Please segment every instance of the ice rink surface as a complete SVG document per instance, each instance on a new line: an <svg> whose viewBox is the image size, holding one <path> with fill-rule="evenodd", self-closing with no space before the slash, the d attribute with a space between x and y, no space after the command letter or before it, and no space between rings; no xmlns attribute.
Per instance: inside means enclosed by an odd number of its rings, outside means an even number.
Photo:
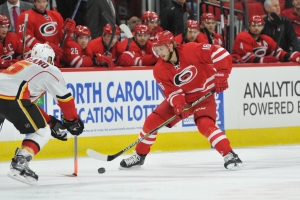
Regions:
<svg viewBox="0 0 300 200"><path fill-rule="evenodd" d="M88 157L79 157L79 168L77 177L66 177L57 173L73 174L73 158L32 160L29 167L39 175L38 186L31 186L14 180L6 176L9 169L10 162L0 162L0 200L10 199L27 200L39 199L72 200L79 199L124 200L128 199L151 200L159 199L168 200L220 199L225 200L255 200L259 199L268 200L281 199L285 200L294 199L300 199L300 145L273 146L238 148L234 149L244 163L244 170L238 171L230 171L225 169L223 165L223 159L214 149L186 151L151 153L147 156L144 166L140 169L132 170L118 170L120 160L130 155L123 155L110 162L99 161ZM105 167L106 171L104 174L98 174L98 168Z"/></svg>

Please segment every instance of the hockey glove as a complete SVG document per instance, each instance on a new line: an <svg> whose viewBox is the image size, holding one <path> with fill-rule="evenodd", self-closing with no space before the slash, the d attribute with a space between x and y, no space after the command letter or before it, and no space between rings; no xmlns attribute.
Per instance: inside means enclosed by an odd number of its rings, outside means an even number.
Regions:
<svg viewBox="0 0 300 200"><path fill-rule="evenodd" d="M80 135L83 131L84 127L84 125L80 118L79 119L67 120L65 118L63 114L62 116L63 120L63 124L72 135L76 135L76 136Z"/></svg>
<svg viewBox="0 0 300 200"><path fill-rule="evenodd" d="M135 55L131 52L130 51L126 51L122 53L119 57L118 65L123 66L134 66L134 60L136 59Z"/></svg>
<svg viewBox="0 0 300 200"><path fill-rule="evenodd" d="M52 43L46 42L47 45L48 43L49 47L50 45L53 50L54 50L56 58L57 57L62 57L63 55L63 49Z"/></svg>
<svg viewBox="0 0 300 200"><path fill-rule="evenodd" d="M295 52L291 54L290 57L290 61L294 62L298 62L299 64L300 60L300 53L299 52Z"/></svg>
<svg viewBox="0 0 300 200"><path fill-rule="evenodd" d="M229 76L227 70L220 70L215 73L215 82L216 86L215 86L217 94L218 94L223 91L227 89L228 88L228 84L227 80Z"/></svg>
<svg viewBox="0 0 300 200"><path fill-rule="evenodd" d="M268 55L270 56L263 57L260 59L260 63L274 63L279 61L279 58L272 56Z"/></svg>
<svg viewBox="0 0 300 200"><path fill-rule="evenodd" d="M67 37L71 37L71 36L74 31L76 26L76 22L73 20L69 18L67 18L64 23L64 26L68 31Z"/></svg>
<svg viewBox="0 0 300 200"><path fill-rule="evenodd" d="M19 61L21 60L19 59L6 60L2 60L0 57L0 67L1 69L5 69Z"/></svg>
<svg viewBox="0 0 300 200"><path fill-rule="evenodd" d="M101 54L100 53L96 53L94 59L92 59L95 66L96 65L98 67L103 66L102 63L105 63L109 66L107 67L111 69L115 67L113 60L109 57Z"/></svg>
<svg viewBox="0 0 300 200"><path fill-rule="evenodd" d="M65 125L64 127L62 123L62 122L54 117L54 116L49 115L49 116L51 119L52 120L48 122L49 125L51 130L51 134L53 137L62 141L67 141L67 132L65 131L61 131L66 129Z"/></svg>
<svg viewBox="0 0 300 200"><path fill-rule="evenodd" d="M231 54L232 62L233 63L244 63L240 56L237 54Z"/></svg>
<svg viewBox="0 0 300 200"><path fill-rule="evenodd" d="M189 111L184 111L184 108L188 107L188 104L183 101L178 101L176 102L175 102L173 107L174 111L174 113L180 117L181 119L185 119L189 117Z"/></svg>

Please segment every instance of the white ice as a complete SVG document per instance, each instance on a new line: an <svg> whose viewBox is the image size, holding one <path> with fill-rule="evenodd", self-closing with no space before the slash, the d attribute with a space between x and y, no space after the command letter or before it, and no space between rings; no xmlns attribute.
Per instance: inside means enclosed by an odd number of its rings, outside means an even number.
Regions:
<svg viewBox="0 0 300 200"><path fill-rule="evenodd" d="M300 199L300 145L280 145L276 146L251 147L234 149L244 163L245 169L241 171L229 171L224 168L222 158L214 149L170 152L157 152L149 154L142 169L136 170L118 170L120 160L130 155L123 155L110 162L99 161L88 157L79 157L79 164L78 177L65 177L56 172L73 174L73 158L32 160L29 165L39 176L38 186L30 186L7 177L10 162L0 162L0 199L5 200L9 199L28 200L38 199L73 200L81 199L122 200L128 199L151 200L159 199L168 200L220 199L224 200L228 199L233 200L281 199L285 200L294 199ZM103 175L97 173L99 167L105 167L106 171Z"/></svg>

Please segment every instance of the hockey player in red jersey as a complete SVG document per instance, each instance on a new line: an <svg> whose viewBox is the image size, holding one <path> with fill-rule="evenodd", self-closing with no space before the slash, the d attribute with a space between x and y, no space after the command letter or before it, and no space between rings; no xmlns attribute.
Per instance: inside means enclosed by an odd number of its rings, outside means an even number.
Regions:
<svg viewBox="0 0 300 200"><path fill-rule="evenodd" d="M91 39L91 33L88 27L79 25L75 28L74 35L74 40L70 39L66 42L64 46L63 45L64 54L61 60L62 67L73 67L77 68L82 67L87 67L100 66L102 61L107 57L100 54L96 52L95 57L91 49L87 47L88 44ZM113 61L109 58L106 58L110 61L109 65L114 68L114 64Z"/></svg>
<svg viewBox="0 0 300 200"><path fill-rule="evenodd" d="M22 42L17 35L17 34L10 32L8 32L10 28L11 23L9 19L6 15L0 15L0 43L1 41L0 50L0 54L1 58L0 59L0 68L5 69L16 62L21 59L22 53L23 51ZM29 47L25 46L25 55L24 53L25 58L29 57L30 55L31 50Z"/></svg>
<svg viewBox="0 0 300 200"><path fill-rule="evenodd" d="M149 40L150 32L148 26L147 26L143 24L138 24L134 30L134 32L135 36L131 39L125 39L118 48L118 52L125 52L123 53L122 53L118 60L118 65L123 66L148 66L152 65L156 63L159 57L154 51L152 42Z"/></svg>
<svg viewBox="0 0 300 200"><path fill-rule="evenodd" d="M107 50L110 40L112 36L112 29L109 23L103 29L103 36L99 37L90 41L87 47L88 48L92 50L93 55L97 55L98 60L108 64L110 68L113 68L114 66L113 62L115 62L120 54L117 50L118 46L122 43L119 42L120 36L120 30L118 26L116 24L116 33L112 42L111 47L107 55L103 55Z"/></svg>
<svg viewBox="0 0 300 200"><path fill-rule="evenodd" d="M261 34L262 28L263 30L264 21L262 17L258 15L253 15L249 20L249 32L244 31L238 34L234 42L233 47L233 54L238 54L242 58L245 63L272 63L280 61L283 62L293 61L294 62L300 62L300 52L295 52L291 54L284 51L279 47L278 47L276 55L274 55L276 46L277 44L273 39L266 35Z"/></svg>
<svg viewBox="0 0 300 200"><path fill-rule="evenodd" d="M215 125L216 117L216 104L213 94L186 112L184 108L214 89L218 94L228 88L227 80L232 68L231 58L228 52L221 47L217 47L213 45L201 43L189 43L176 47L173 34L167 30L155 36L154 47L161 58L156 64L153 71L154 77L161 88L166 98L146 119L143 127L140 133L140 137L142 137L172 117L176 114L178 116L176 122L186 118L193 114L195 123L200 131L209 141L212 145L224 158L224 165L226 169L236 170L242 168L242 162L237 155L233 152L229 141L224 133ZM126 159L123 159L120 164L120 169L143 165L146 157L150 150L156 139L157 132L136 145L136 154ZM170 127L176 124L171 122Z"/></svg>
<svg viewBox="0 0 300 200"><path fill-rule="evenodd" d="M216 46L223 47L223 41L222 36L216 33L215 32L216 24L216 20L214 15L210 13L204 13L201 18L201 23L202 33L204 34L201 34L198 36L200 41L200 38L204 38L207 43L212 44ZM206 28L206 32L205 30Z"/></svg>
<svg viewBox="0 0 300 200"><path fill-rule="evenodd" d="M197 37L200 33L200 28L199 23L195 20L188 20L187 26L188 24L188 29L186 37L182 44L183 37L182 34L180 34L175 37L175 41L177 45L184 44L189 42L193 42L202 43L200 42L209 43L202 37Z"/></svg>
<svg viewBox="0 0 300 200"><path fill-rule="evenodd" d="M31 57L25 60L16 63L0 73L0 120L6 119L12 123L22 134L28 134L23 141L21 149L17 148L13 159L12 160L10 169L8 176L19 181L34 185L38 181L38 176L29 168L28 163L43 147L49 140L50 132L52 136L61 140L67 140L65 132L58 129L67 129L73 135L80 135L84 129L84 125L77 113L74 100L72 95L68 90L65 82L59 69L52 64L55 56L53 49L48 44L36 44L32 50ZM63 114L62 118L64 119L63 123L52 116L48 116L43 110L34 103L33 103L47 92L50 93L61 109Z"/></svg>
<svg viewBox="0 0 300 200"><path fill-rule="evenodd" d="M148 26L150 33L149 41L153 41L156 34L163 31L162 27L159 26L159 15L153 11L147 11L142 14L141 19L142 23Z"/></svg>
<svg viewBox="0 0 300 200"><path fill-rule="evenodd" d="M57 57L62 57L63 53L62 49L58 47L59 43L62 41L65 31L67 30L69 31L67 37L70 37L73 32L75 28L76 24L74 20L68 19L64 22L62 16L57 11L46 10L47 5L49 0L34 0L34 8L25 12L21 13L18 19L18 29L16 32L21 39L23 38L24 26L25 14L28 14L28 20L26 34L26 45L31 48L38 43L46 43L50 45L53 49Z"/></svg>

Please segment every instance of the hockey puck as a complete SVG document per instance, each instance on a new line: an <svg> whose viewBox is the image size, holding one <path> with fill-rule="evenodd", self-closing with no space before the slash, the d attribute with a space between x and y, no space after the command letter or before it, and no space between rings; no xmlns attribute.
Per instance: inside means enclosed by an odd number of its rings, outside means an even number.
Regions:
<svg viewBox="0 0 300 200"><path fill-rule="evenodd" d="M105 168L102 167L98 169L98 173L101 174L105 173Z"/></svg>

